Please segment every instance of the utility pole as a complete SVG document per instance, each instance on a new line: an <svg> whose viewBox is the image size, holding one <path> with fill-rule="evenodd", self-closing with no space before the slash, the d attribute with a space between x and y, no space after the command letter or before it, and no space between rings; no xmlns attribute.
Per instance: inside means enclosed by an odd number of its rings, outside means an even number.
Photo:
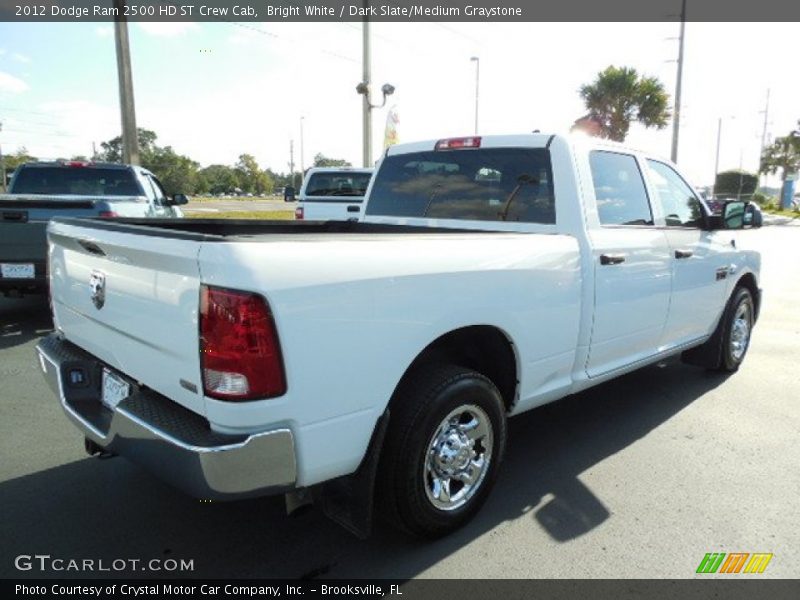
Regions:
<svg viewBox="0 0 800 600"><path fill-rule="evenodd" d="M1 190L4 194L6 190L6 173L4 160L2 150L2 146L0 143L0 192ZM0 122L0 132L2 132L2 122Z"/></svg>
<svg viewBox="0 0 800 600"><path fill-rule="evenodd" d="M119 85L123 151L123 162L136 165L140 164L132 78L132 74L129 43L127 21L124 17L124 0L114 0L114 5L118 12L115 22L115 34L117 65Z"/></svg>
<svg viewBox="0 0 800 600"><path fill-rule="evenodd" d="M768 88L767 92L765 109L764 110L764 123L763 127L761 143L759 159L759 173L761 169L761 161L766 147L766 143L768 123L769 106L770 94L770 89Z"/></svg>
<svg viewBox="0 0 800 600"><path fill-rule="evenodd" d="M686 13L686 6L687 0L682 0L680 35L679 40L679 50L677 68L677 75L673 123L673 130L671 154L671 158L672 162L677 163L678 157L678 150L680 119L681 96L682 86L682 78L684 55L684 44Z"/></svg>
<svg viewBox="0 0 800 600"><path fill-rule="evenodd" d="M289 164L290 168L290 177L291 185L295 188L295 179L294 162L293 139L290 139L290 160Z"/></svg>
<svg viewBox="0 0 800 600"><path fill-rule="evenodd" d="M362 107L363 155L362 160L364 168L372 166L372 153L371 144L372 140L371 103L369 91L369 86L371 82L370 49L370 41L369 22L368 17L365 16L362 27L362 45L363 49L362 66L362 85L365 91L362 100ZM369 0L364 0L364 8L368 8ZM365 9L365 15L369 12Z"/></svg>

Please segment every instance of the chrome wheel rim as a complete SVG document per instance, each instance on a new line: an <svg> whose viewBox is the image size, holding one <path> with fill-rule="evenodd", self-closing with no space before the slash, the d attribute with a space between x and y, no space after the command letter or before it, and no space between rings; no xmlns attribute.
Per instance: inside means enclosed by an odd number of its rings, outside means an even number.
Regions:
<svg viewBox="0 0 800 600"><path fill-rule="evenodd" d="M742 302L737 308L734 316L730 338L730 352L732 357L738 362L742 359L747 349L749 342L751 327L751 310L749 302Z"/></svg>
<svg viewBox="0 0 800 600"><path fill-rule="evenodd" d="M436 509L447 511L455 510L465 505L476 493L483 482L488 471L492 456L493 442L493 433L490 419L485 411L477 405L464 405L450 412L440 423L428 444L425 457L425 467L423 471L423 482L427 498Z"/></svg>

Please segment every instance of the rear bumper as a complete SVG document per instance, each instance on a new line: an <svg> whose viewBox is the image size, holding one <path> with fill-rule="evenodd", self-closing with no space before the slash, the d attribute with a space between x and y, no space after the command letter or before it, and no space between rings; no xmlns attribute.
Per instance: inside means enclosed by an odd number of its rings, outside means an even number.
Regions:
<svg viewBox="0 0 800 600"><path fill-rule="evenodd" d="M291 430L283 428L250 435L227 435L213 432L205 419L150 390L132 385L132 393L112 410L100 402L103 363L55 334L51 334L38 343L36 349L45 379L58 398L66 414L85 436L107 450L125 457L143 466L169 483L199 498L223 500L281 493L295 488L296 466L293 436Z"/></svg>

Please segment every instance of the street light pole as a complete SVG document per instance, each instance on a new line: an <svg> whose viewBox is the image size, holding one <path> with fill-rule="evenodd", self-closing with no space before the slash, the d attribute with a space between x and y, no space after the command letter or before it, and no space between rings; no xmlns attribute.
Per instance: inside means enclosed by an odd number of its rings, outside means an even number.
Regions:
<svg viewBox="0 0 800 600"><path fill-rule="evenodd" d="M371 147L372 137L371 106L369 88L371 81L369 19L365 16L362 27L362 45L363 49L362 66L362 80L361 85L363 86L362 111L362 127L363 137L362 144L363 152L362 161L364 167L370 167L372 162L372 151ZM364 8L368 8L368 4L369 0L364 0ZM365 9L365 14L369 13Z"/></svg>
<svg viewBox="0 0 800 600"><path fill-rule="evenodd" d="M475 62L476 66L475 83L475 121L474 132L476 136L478 134L479 126L479 83L480 63L480 59L477 55L470 58L470 61Z"/></svg>
<svg viewBox="0 0 800 600"><path fill-rule="evenodd" d="M679 43L679 50L677 68L677 76L675 98L671 155L671 161L677 164L680 121L681 95L682 87L682 76L684 56L684 42L686 15L686 4L687 0L682 0L681 21Z"/></svg>
<svg viewBox="0 0 800 600"><path fill-rule="evenodd" d="M6 175L5 164L2 151L2 146L0 143L0 191L5 192L6 190ZM0 122L0 132L2 132L2 122Z"/></svg>
<svg viewBox="0 0 800 600"><path fill-rule="evenodd" d="M300 116L300 157L301 179L301 185L303 180L305 171L304 166L304 143L303 126L304 116Z"/></svg>
<svg viewBox="0 0 800 600"><path fill-rule="evenodd" d="M712 187L712 199L717 188L716 187L717 178L719 171L719 167L720 145L721 139L722 117L719 117L718 124L717 142L716 149L715 169L715 173L713 182Z"/></svg>

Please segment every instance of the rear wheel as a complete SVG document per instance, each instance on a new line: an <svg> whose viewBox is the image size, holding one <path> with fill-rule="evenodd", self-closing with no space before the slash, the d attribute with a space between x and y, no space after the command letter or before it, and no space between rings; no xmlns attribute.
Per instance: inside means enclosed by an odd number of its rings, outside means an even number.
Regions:
<svg viewBox="0 0 800 600"><path fill-rule="evenodd" d="M506 439L506 422L504 405L500 393L492 382L480 373L457 366L423 367L406 378L398 390L390 408L390 421L379 469L380 484L379 501L390 520L406 532L425 537L438 537L454 531L474 516L488 496L504 454Z"/></svg>

